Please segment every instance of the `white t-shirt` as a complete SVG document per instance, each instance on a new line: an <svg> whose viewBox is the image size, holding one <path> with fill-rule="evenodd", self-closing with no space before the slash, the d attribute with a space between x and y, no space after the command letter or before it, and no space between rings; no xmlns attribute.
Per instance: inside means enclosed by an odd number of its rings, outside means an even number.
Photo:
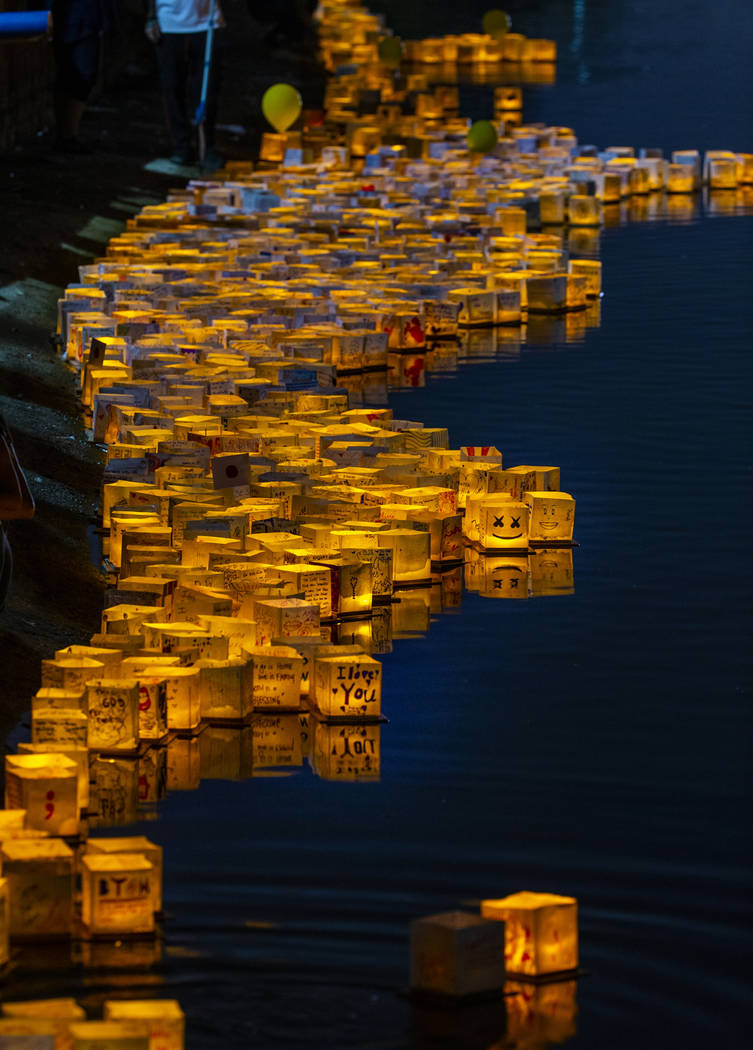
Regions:
<svg viewBox="0 0 753 1050"><path fill-rule="evenodd" d="M157 16L160 28L163 33L175 34L200 32L207 30L211 4L211 0L156 0ZM224 26L224 21L219 3L215 1L214 8L215 12L214 27Z"/></svg>

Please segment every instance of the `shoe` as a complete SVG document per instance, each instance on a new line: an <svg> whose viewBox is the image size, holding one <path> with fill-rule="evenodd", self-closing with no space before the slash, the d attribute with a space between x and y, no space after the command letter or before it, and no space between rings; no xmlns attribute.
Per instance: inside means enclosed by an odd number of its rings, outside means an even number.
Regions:
<svg viewBox="0 0 753 1050"><path fill-rule="evenodd" d="M186 150L184 151L177 151L168 158L170 163L180 166L191 166L195 161L193 154L190 151Z"/></svg>

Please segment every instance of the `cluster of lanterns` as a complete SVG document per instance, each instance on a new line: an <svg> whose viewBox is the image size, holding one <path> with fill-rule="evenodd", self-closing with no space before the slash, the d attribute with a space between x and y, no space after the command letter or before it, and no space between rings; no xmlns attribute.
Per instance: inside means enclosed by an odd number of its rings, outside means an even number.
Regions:
<svg viewBox="0 0 753 1050"><path fill-rule="evenodd" d="M0 1007L0 1045L15 1050L50 1050L54 1047L60 1050L185 1050L185 1020L183 1012L175 1000L153 999L146 1000L110 999L103 1001L102 1019L88 1019L85 1009L71 997L44 1000L4 1002Z"/></svg>
<svg viewBox="0 0 753 1050"><path fill-rule="evenodd" d="M554 465L505 466L493 445L451 448L447 429L396 418L391 408L357 406L354 383L389 374L393 385L421 385L430 354L462 341L521 328L537 316L592 316L602 290L599 261L568 258L564 231L600 224L610 204L652 193L738 188L753 183L753 154L677 152L669 162L652 150L580 148L571 129L522 124L518 87L495 91L495 120L471 126L459 117L457 88L430 85L425 72L397 73L395 65L553 60L553 49L510 33L504 18L489 18L485 35L397 45L376 18L357 5L331 1L322 5L322 48L330 68L350 64L328 83L325 124L290 132L302 109L294 88L275 84L262 103L276 134L264 137L260 166L230 165L223 181L195 180L160 205L145 208L59 302L59 335L66 357L78 370L95 441L107 447L102 502L103 548L111 579L99 631L88 646L70 646L43 663L41 687L32 703L32 739L6 758L6 808L0 815L0 963L8 960L10 938L81 937L92 966L131 937L146 938L145 958L155 958L155 917L161 910L161 849L144 837L88 838L88 827L129 823L170 789L194 789L202 777L239 777L309 763L324 778L365 780L379 777L382 667L374 655L427 628L430 614L458 604L462 584L488 597L513 599L571 593L574 504ZM544 1015L557 1020L541 1037L565 1038L573 1024L577 943L576 903L570 898L523 893L482 904L481 917L456 912L417 921L412 931L412 985L417 992L463 998L510 985L508 1010L528 1032ZM68 1000L58 1015L39 1006L40 1024L69 1025L74 1047L182 1047L182 1016L176 1004L109 1004L103 1022L86 1022ZM124 1021L142 1026L123 1044L105 1028ZM142 1030L152 1016L172 1034L155 1044ZM559 982L527 992L525 982L554 974ZM7 1003L2 1025L23 1023Z"/></svg>
<svg viewBox="0 0 753 1050"><path fill-rule="evenodd" d="M370 12L359 4L330 0L319 5L321 59L330 73L345 65L381 65L388 68L404 63L419 67L441 68L443 76L457 76L457 68L491 67L498 75L502 66L508 67L507 73L525 74L530 66L541 65L554 67L557 58L556 44L553 40L527 38L524 34L512 32L510 17L501 10L488 10L482 21L482 32L403 41L386 31L383 16Z"/></svg>

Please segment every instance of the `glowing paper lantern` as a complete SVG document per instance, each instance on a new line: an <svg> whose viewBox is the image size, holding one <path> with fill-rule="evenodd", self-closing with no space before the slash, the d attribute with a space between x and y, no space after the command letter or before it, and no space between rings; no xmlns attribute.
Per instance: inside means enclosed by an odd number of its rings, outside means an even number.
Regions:
<svg viewBox="0 0 753 1050"><path fill-rule="evenodd" d="M253 706L257 709L298 709L300 705L301 683L303 660L294 648L282 645L276 646L255 646L245 650L253 665Z"/></svg>
<svg viewBox="0 0 753 1050"><path fill-rule="evenodd" d="M148 1028L151 1046L155 1050L184 1050L185 1016L177 1001L173 1000L149 999L151 1000L105 1000L103 1011L105 1021L133 1020L145 1022Z"/></svg>
<svg viewBox="0 0 753 1050"><path fill-rule="evenodd" d="M278 133L284 133L298 118L302 109L302 100L299 92L289 84L279 83L267 89L262 98L262 112L268 121Z"/></svg>
<svg viewBox="0 0 753 1050"><path fill-rule="evenodd" d="M78 768L75 762L59 753L7 755L5 761L5 804L8 809L26 809L26 826L54 835L76 835L79 826L78 791Z"/></svg>
<svg viewBox="0 0 753 1050"><path fill-rule="evenodd" d="M87 747L61 747L54 743L44 743L40 744L21 742L17 745L19 755L46 754L53 753L62 755L76 764L77 770L77 805L79 813L89 807L89 752Z"/></svg>
<svg viewBox="0 0 753 1050"><path fill-rule="evenodd" d="M86 853L82 859L81 865L82 881L82 921L91 934L151 933L154 929L153 887L153 865L140 853L119 853L110 855L98 853Z"/></svg>
<svg viewBox="0 0 753 1050"><path fill-rule="evenodd" d="M477 916L461 911L452 911L415 920L410 924L411 960L410 983L411 989L456 998L497 991L501 998L505 972L505 929Z"/></svg>
<svg viewBox="0 0 753 1050"><path fill-rule="evenodd" d="M153 868L152 889L153 911L158 913L162 911L162 884L163 854L162 847L152 842L144 836L123 836L125 837L90 838L86 844L86 853L111 855L124 853L141 854L151 863Z"/></svg>
<svg viewBox="0 0 753 1050"><path fill-rule="evenodd" d="M96 679L88 684L87 695L89 715L89 746L95 750L133 752L137 751L139 736L139 706L140 700L139 681L134 678L118 679Z"/></svg>
<svg viewBox="0 0 753 1050"><path fill-rule="evenodd" d="M478 120L473 123L467 134L467 144L469 151L476 153L487 153L492 151L496 146L498 139L498 134L493 122L486 120Z"/></svg>
<svg viewBox="0 0 753 1050"><path fill-rule="evenodd" d="M200 669L199 690L202 718L208 720L233 721L242 721L251 715L251 664L245 657L225 660L202 659L195 664Z"/></svg>
<svg viewBox="0 0 753 1050"><path fill-rule="evenodd" d="M530 507L529 540L533 543L548 543L571 542L573 535L575 501L569 494L562 492L549 492L529 491L523 496L524 502Z"/></svg>
<svg viewBox="0 0 753 1050"><path fill-rule="evenodd" d="M492 495L485 498L480 506L479 534L478 541L484 549L525 550L528 545L529 510L527 505L500 494L498 500Z"/></svg>
<svg viewBox="0 0 753 1050"><path fill-rule="evenodd" d="M129 1021L84 1021L73 1023L70 1027L73 1050L150 1050L149 1026L145 1022Z"/></svg>
<svg viewBox="0 0 753 1050"><path fill-rule="evenodd" d="M378 717L381 711L381 688L382 668L380 662L365 654L351 655L334 655L315 659L310 694L320 713L326 717Z"/></svg>
<svg viewBox="0 0 753 1050"><path fill-rule="evenodd" d="M74 854L59 838L4 841L0 850L3 873L7 879L10 895L10 912L9 929L12 937L43 938L58 935L70 936L73 918Z"/></svg>
<svg viewBox="0 0 753 1050"><path fill-rule="evenodd" d="M483 900L481 906L481 914L484 918L502 920L505 924L505 964L508 973L537 976L575 969L578 965L577 902L575 898L550 894L523 891L504 898Z"/></svg>

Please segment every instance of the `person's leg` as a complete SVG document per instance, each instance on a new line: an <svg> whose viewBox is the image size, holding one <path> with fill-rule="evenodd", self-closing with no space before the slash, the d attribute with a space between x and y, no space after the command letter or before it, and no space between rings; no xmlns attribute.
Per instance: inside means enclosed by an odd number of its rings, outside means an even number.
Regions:
<svg viewBox="0 0 753 1050"><path fill-rule="evenodd" d="M189 163L194 154L192 129L187 100L189 87L189 37L193 34L163 34L156 47L165 113L175 159L183 163Z"/></svg>
<svg viewBox="0 0 753 1050"><path fill-rule="evenodd" d="M55 111L58 148L81 148L77 138L86 103L97 80L101 41L99 35L91 35L77 41L58 43L54 48L56 67L55 100Z"/></svg>

